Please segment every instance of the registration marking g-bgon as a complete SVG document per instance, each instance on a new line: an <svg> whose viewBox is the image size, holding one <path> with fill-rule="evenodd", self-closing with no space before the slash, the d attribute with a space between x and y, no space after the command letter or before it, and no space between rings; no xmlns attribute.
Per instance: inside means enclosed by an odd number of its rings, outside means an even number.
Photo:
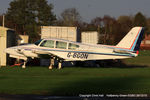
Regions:
<svg viewBox="0 0 150 100"><path fill-rule="evenodd" d="M68 58L74 58L83 59L87 59L88 57L88 53L79 53L73 52L69 52L67 55Z"/></svg>

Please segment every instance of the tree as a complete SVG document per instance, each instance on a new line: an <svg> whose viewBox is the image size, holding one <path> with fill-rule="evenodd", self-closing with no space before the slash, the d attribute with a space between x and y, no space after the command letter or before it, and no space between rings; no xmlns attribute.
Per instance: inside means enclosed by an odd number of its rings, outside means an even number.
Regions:
<svg viewBox="0 0 150 100"><path fill-rule="evenodd" d="M61 14L61 16L60 20L62 21L63 25L70 26L75 26L81 21L81 17L79 13L76 9L77 8L67 8L69 9L65 9Z"/></svg>
<svg viewBox="0 0 150 100"><path fill-rule="evenodd" d="M130 16L120 16L117 21L119 24L123 25L123 26L126 30L125 26L126 27L131 29L133 26L133 18ZM128 29L127 30L128 32Z"/></svg>
<svg viewBox="0 0 150 100"><path fill-rule="evenodd" d="M8 22L14 24L14 27L10 27L13 28L20 34L27 34L29 35L31 40L33 40L33 38L38 38L38 34L36 33L39 33L39 26L44 25L52 25L56 19L56 17L53 13L52 11L53 7L51 4L47 4L49 3L45 0L13 0L10 4L10 8L8 8L8 10L6 14L6 19L7 17Z"/></svg>
<svg viewBox="0 0 150 100"><path fill-rule="evenodd" d="M147 21L147 29L146 34L150 34L150 18L148 18Z"/></svg>
<svg viewBox="0 0 150 100"><path fill-rule="evenodd" d="M38 24L41 25L53 25L54 24L56 20L56 16L54 15L52 11L53 7L53 5L51 4L47 4L47 1L45 0L37 0L37 8L36 6L38 13L37 14Z"/></svg>
<svg viewBox="0 0 150 100"><path fill-rule="evenodd" d="M116 40L117 39L116 43L120 41L129 31L133 26L133 17L129 16L120 16L117 21L119 25L119 27L118 25L119 29L117 33L115 35Z"/></svg>
<svg viewBox="0 0 150 100"><path fill-rule="evenodd" d="M0 15L0 26L2 26L3 20L3 15Z"/></svg>
<svg viewBox="0 0 150 100"><path fill-rule="evenodd" d="M91 25L92 24L96 26L102 26L102 18L101 17L97 17L95 18L91 21Z"/></svg>
<svg viewBox="0 0 150 100"><path fill-rule="evenodd" d="M146 25L146 17L140 12L139 12L135 15L134 20L133 22L134 26L140 26L145 27Z"/></svg>
<svg viewBox="0 0 150 100"><path fill-rule="evenodd" d="M114 44L116 40L114 39L114 35L115 35L117 31L118 33L118 24L115 18L113 18L107 15L106 14L103 18L99 17L94 18L88 26L90 25L90 28L87 29L97 30L99 33L99 43L106 44Z"/></svg>
<svg viewBox="0 0 150 100"><path fill-rule="evenodd" d="M117 26L116 27L117 22L116 19L111 17L107 15L105 15L102 20L104 31L105 36L104 39L104 43L107 44L114 44L115 40L114 42L115 38L114 40L114 34L116 34Z"/></svg>
<svg viewBox="0 0 150 100"><path fill-rule="evenodd" d="M94 18L91 22L92 25L94 25L98 32L101 33L101 27L103 26L102 23L102 18L101 17L98 17Z"/></svg>

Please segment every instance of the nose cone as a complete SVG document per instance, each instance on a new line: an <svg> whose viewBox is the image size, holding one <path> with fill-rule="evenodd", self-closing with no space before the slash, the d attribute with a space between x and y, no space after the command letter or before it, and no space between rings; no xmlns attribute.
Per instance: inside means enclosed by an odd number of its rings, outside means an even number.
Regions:
<svg viewBox="0 0 150 100"><path fill-rule="evenodd" d="M12 48L7 48L3 51L6 53L10 54L12 50L10 49Z"/></svg>

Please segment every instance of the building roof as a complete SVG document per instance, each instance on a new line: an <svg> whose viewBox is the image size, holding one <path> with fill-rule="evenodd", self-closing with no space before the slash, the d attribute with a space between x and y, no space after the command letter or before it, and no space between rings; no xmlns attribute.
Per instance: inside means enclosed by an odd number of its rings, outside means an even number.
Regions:
<svg viewBox="0 0 150 100"><path fill-rule="evenodd" d="M14 31L14 30L6 27L0 26L0 29L9 30Z"/></svg>

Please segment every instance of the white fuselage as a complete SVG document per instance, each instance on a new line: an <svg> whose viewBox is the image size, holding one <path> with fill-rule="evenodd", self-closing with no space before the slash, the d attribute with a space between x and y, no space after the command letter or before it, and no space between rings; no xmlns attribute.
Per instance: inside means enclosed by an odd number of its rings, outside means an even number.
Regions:
<svg viewBox="0 0 150 100"><path fill-rule="evenodd" d="M80 43L76 43L68 41L65 41L61 40L63 42L67 43L66 44L66 48L57 48L56 45L56 41L60 41L60 40L54 40L54 48L46 47L41 46L41 45L44 40L43 40L37 45L33 44L18 46L8 48L5 50L9 55L10 53L10 57L19 58L17 59L22 59L26 60L28 58L37 58L41 56L39 55L43 55L56 56L64 60L69 61L78 61L93 60L97 60L114 59L121 59L135 57L136 55L136 54L131 52L131 53L114 52L114 50L117 50L118 48L114 46L98 45L84 44ZM78 48L74 49L69 49L69 45L70 43L78 45Z"/></svg>
<svg viewBox="0 0 150 100"><path fill-rule="evenodd" d="M115 46L103 45L85 44L71 41L60 39L43 39L39 40L33 44L18 46L8 48L4 51L10 55L10 57L21 59L25 60L24 61L22 68L25 68L25 63L26 63L28 58L50 58L50 64L49 69L52 69L54 65L54 61L55 59L59 62L58 67L60 70L61 66L61 62L64 61L79 61L94 60L98 60L117 59L123 59L127 58L136 57L138 54L142 38L142 37L144 33L144 28L142 27L133 27L122 40Z"/></svg>

